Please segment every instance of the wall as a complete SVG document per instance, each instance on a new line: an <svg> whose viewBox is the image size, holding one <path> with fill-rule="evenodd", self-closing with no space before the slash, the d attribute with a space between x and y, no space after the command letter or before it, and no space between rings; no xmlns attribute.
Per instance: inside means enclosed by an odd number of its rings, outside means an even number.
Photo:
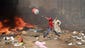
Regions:
<svg viewBox="0 0 85 48"><path fill-rule="evenodd" d="M85 13L85 8L84 3L85 5L85 0L19 0L18 3L19 1L17 8L18 11L20 16L24 18L23 19L27 22L33 23L34 24L39 25L43 27L47 27L47 20L39 16L50 16L54 19L55 17L59 17L57 18L60 19L62 23L61 27L64 29L75 30L85 30L85 26L84 28L85 24L85 21L84 23L85 19L85 15L84 17ZM34 6L35 7L39 9L40 10L40 14L38 15L34 15L31 11L31 10Z"/></svg>

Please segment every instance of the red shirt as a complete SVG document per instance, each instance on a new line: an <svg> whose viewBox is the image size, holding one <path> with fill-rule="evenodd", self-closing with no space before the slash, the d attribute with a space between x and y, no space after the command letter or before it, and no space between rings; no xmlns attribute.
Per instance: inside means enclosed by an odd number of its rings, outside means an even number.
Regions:
<svg viewBox="0 0 85 48"><path fill-rule="evenodd" d="M53 20L51 17L49 18L46 19L49 21L49 27L52 28L53 28Z"/></svg>

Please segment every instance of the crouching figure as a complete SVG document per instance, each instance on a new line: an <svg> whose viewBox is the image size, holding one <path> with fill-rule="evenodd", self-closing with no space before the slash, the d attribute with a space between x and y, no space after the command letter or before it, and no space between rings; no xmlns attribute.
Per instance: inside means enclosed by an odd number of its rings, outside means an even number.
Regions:
<svg viewBox="0 0 85 48"><path fill-rule="evenodd" d="M56 35L61 36L59 34L63 33L62 32L60 27L61 23L61 21L56 18L53 20L54 31Z"/></svg>

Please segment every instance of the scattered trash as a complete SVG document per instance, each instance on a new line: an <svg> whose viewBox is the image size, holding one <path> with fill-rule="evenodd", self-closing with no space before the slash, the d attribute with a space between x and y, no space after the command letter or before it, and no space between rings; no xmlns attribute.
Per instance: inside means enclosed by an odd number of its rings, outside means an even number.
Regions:
<svg viewBox="0 0 85 48"><path fill-rule="evenodd" d="M20 42L19 45L22 46L24 45L24 42Z"/></svg>
<svg viewBox="0 0 85 48"><path fill-rule="evenodd" d="M14 41L14 37L12 36L9 38L13 41Z"/></svg>
<svg viewBox="0 0 85 48"><path fill-rule="evenodd" d="M22 42L18 42L18 40L15 40L15 41L11 43L15 46L23 46L25 44Z"/></svg>
<svg viewBox="0 0 85 48"><path fill-rule="evenodd" d="M68 43L68 45L73 45L73 43Z"/></svg>
<svg viewBox="0 0 85 48"><path fill-rule="evenodd" d="M85 43L85 40L82 39L81 41Z"/></svg>
<svg viewBox="0 0 85 48"><path fill-rule="evenodd" d="M44 42L36 41L35 44L37 47L42 48L48 48L44 45L47 43Z"/></svg>
<svg viewBox="0 0 85 48"><path fill-rule="evenodd" d="M70 38L70 40L68 40L68 42L71 42L71 43L68 43L68 45L73 45L72 43L74 43L75 45L82 45L85 44L85 34L82 32L73 31ZM70 41L71 40L71 41Z"/></svg>
<svg viewBox="0 0 85 48"><path fill-rule="evenodd" d="M20 46L20 44L19 43L15 43L14 46Z"/></svg>
<svg viewBox="0 0 85 48"><path fill-rule="evenodd" d="M8 37L4 37L4 40L5 44L9 44L8 38L9 39Z"/></svg>
<svg viewBox="0 0 85 48"><path fill-rule="evenodd" d="M82 45L82 43L81 42L77 42L78 45Z"/></svg>
<svg viewBox="0 0 85 48"><path fill-rule="evenodd" d="M75 35L79 33L76 31L71 32L74 34L72 35Z"/></svg>

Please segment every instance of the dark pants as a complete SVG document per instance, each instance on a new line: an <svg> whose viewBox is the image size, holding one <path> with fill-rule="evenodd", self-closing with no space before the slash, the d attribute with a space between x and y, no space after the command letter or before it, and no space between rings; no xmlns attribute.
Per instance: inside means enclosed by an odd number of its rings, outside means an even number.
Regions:
<svg viewBox="0 0 85 48"><path fill-rule="evenodd" d="M59 33L55 31L53 31L55 34L56 35L59 37L60 37Z"/></svg>
<svg viewBox="0 0 85 48"><path fill-rule="evenodd" d="M59 33L58 33L52 29L51 28L47 28L49 29L45 32L43 37L45 38L49 33L50 31L51 33L51 31L55 33L55 35L59 36L60 37Z"/></svg>
<svg viewBox="0 0 85 48"><path fill-rule="evenodd" d="M45 32L43 37L45 38L49 33L50 32L53 30L50 28L48 28L46 32Z"/></svg>

